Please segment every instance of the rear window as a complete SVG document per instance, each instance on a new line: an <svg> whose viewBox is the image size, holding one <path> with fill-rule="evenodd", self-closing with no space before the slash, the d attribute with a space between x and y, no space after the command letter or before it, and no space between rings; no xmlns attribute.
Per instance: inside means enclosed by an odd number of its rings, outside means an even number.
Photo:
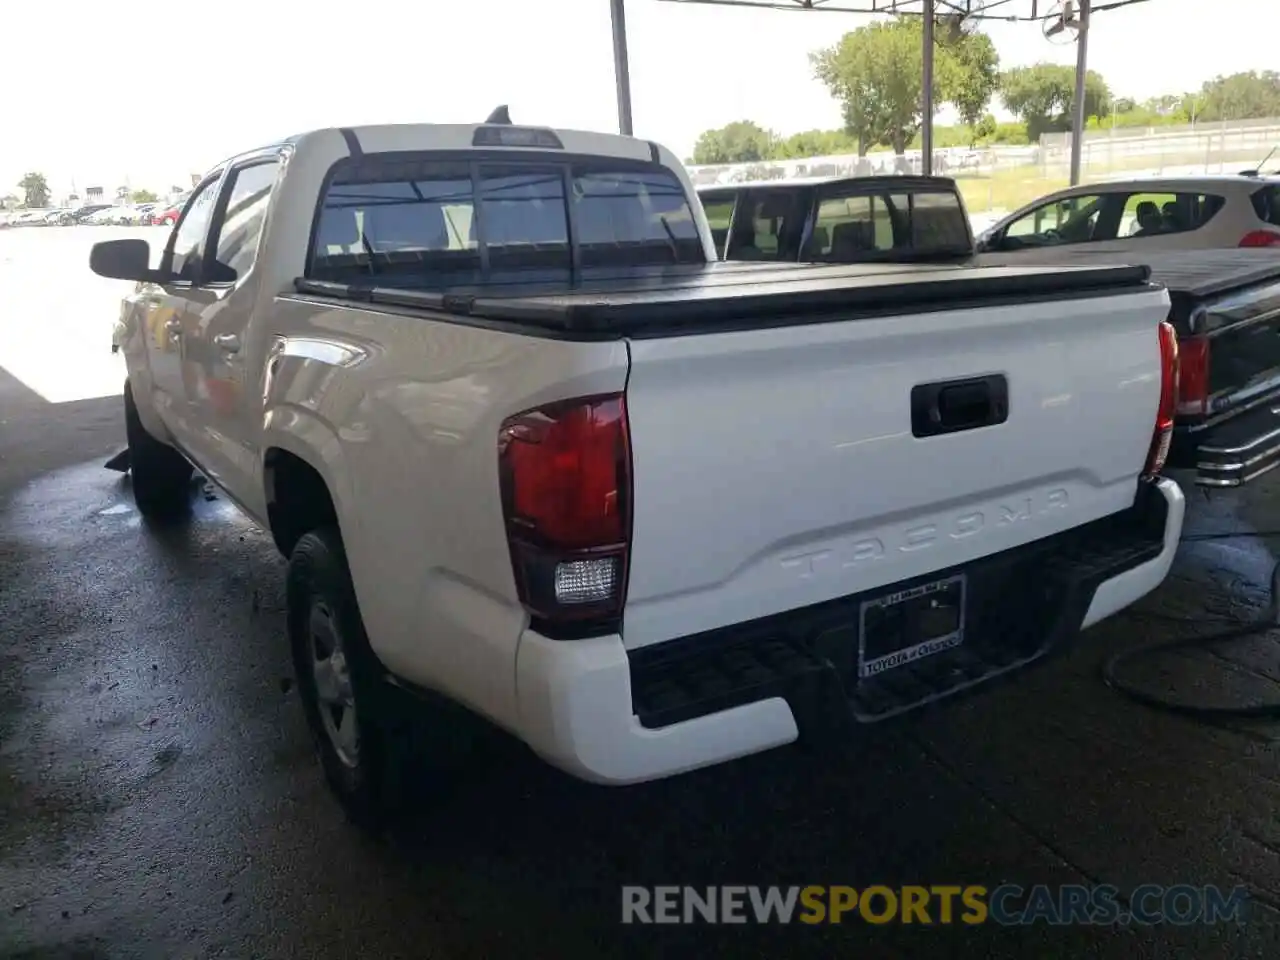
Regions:
<svg viewBox="0 0 1280 960"><path fill-rule="evenodd" d="M805 249L804 259L837 262L906 256L970 253L970 236L964 210L957 194L949 191L891 192L881 193L863 193L842 197L828 197L820 200L812 234Z"/></svg>
<svg viewBox="0 0 1280 960"><path fill-rule="evenodd" d="M1164 234L1190 232L1204 227L1225 205L1224 197L1216 195L1188 193L1147 192L1127 194L1117 237L1145 237ZM1103 236L1096 236L1092 239L1110 239Z"/></svg>
<svg viewBox="0 0 1280 960"><path fill-rule="evenodd" d="M1280 186L1272 186L1261 189L1250 196L1251 202L1258 219L1273 226L1280 226Z"/></svg>
<svg viewBox="0 0 1280 960"><path fill-rule="evenodd" d="M695 220L679 180L667 169L603 160L580 162L468 162L372 155L339 164L327 187L315 225L308 277L347 280L354 275L383 277L430 286L475 282L515 272L525 279L552 279L580 268L703 262L704 254Z"/></svg>
<svg viewBox="0 0 1280 960"><path fill-rule="evenodd" d="M746 194L739 208L739 222L734 223L730 258L737 260L779 260L794 261L798 257L805 224L808 220L810 195L800 188L751 190Z"/></svg>
<svg viewBox="0 0 1280 960"><path fill-rule="evenodd" d="M700 192L699 198L710 227L717 253L721 254L724 249L735 205L736 192L722 192L718 193Z"/></svg>

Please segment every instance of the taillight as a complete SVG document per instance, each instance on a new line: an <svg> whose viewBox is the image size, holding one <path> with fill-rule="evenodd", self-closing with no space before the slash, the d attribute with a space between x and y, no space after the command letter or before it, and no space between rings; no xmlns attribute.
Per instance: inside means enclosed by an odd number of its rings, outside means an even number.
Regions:
<svg viewBox="0 0 1280 960"><path fill-rule="evenodd" d="M1280 233L1266 230L1256 230L1248 233L1240 240L1239 247L1267 247L1280 246Z"/></svg>
<svg viewBox="0 0 1280 960"><path fill-rule="evenodd" d="M1154 431L1143 473L1148 478L1158 475L1163 468L1168 455L1172 438L1175 412L1177 406L1179 371L1179 354L1178 343L1174 329L1168 322L1161 322L1158 331L1161 363L1161 385Z"/></svg>
<svg viewBox="0 0 1280 960"><path fill-rule="evenodd" d="M1177 413L1184 415L1200 416L1208 413L1210 342L1206 337L1188 337L1182 339L1178 346L1179 379Z"/></svg>
<svg viewBox="0 0 1280 960"><path fill-rule="evenodd" d="M499 438L500 483L509 545L519 597L539 628L555 634L558 626L578 634L617 630L625 593L630 527L631 473L630 447L625 402L620 394L558 402L516 415L503 422Z"/></svg>

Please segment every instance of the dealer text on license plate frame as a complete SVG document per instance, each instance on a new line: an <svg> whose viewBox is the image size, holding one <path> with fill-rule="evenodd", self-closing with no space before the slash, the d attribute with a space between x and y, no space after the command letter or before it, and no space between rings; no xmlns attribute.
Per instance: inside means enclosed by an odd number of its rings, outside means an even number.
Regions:
<svg viewBox="0 0 1280 960"><path fill-rule="evenodd" d="M883 595L861 603L859 613L859 642L857 674L859 680L869 679L894 669L960 646L964 639L967 592L966 576L962 573ZM895 613L902 644L888 650L874 648L868 657L868 647L884 647L881 643L869 643L869 630L883 629L886 619L893 630Z"/></svg>

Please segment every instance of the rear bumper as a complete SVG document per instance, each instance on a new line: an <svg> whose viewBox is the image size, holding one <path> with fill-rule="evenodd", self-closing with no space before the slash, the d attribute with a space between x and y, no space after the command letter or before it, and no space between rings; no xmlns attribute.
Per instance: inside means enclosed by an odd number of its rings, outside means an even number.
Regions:
<svg viewBox="0 0 1280 960"><path fill-rule="evenodd" d="M1218 424L1195 431L1189 429L1176 432L1170 459L1171 466L1194 468L1197 485L1209 487L1235 487L1243 485L1280 466L1280 394L1269 398L1247 410Z"/></svg>
<svg viewBox="0 0 1280 960"><path fill-rule="evenodd" d="M857 612L865 594L629 652L619 636L557 642L527 630L517 653L518 734L547 761L583 779L604 784L625 784L661 778L773 748L806 736L849 730L849 723L876 722L960 692L1031 663L1070 643L1079 631L1123 609L1159 585L1168 573L1181 533L1185 501L1177 484L1167 479L1143 486L1133 509L1092 525L969 564L964 571L974 585L973 606L966 615L966 640L960 647L861 681L850 667L858 643Z"/></svg>

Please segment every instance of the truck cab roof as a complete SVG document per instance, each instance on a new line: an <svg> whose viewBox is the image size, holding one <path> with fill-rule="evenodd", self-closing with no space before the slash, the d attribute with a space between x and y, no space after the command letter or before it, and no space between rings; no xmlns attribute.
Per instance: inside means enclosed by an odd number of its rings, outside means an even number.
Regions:
<svg viewBox="0 0 1280 960"><path fill-rule="evenodd" d="M956 190L956 181L951 177L884 174L863 176L845 176L837 175L749 181L726 184L707 184L696 187L699 195L715 193L727 193L739 190L775 190L782 191L793 188L822 187L849 185L853 187L864 186L870 190L891 186L908 189L935 189Z"/></svg>

